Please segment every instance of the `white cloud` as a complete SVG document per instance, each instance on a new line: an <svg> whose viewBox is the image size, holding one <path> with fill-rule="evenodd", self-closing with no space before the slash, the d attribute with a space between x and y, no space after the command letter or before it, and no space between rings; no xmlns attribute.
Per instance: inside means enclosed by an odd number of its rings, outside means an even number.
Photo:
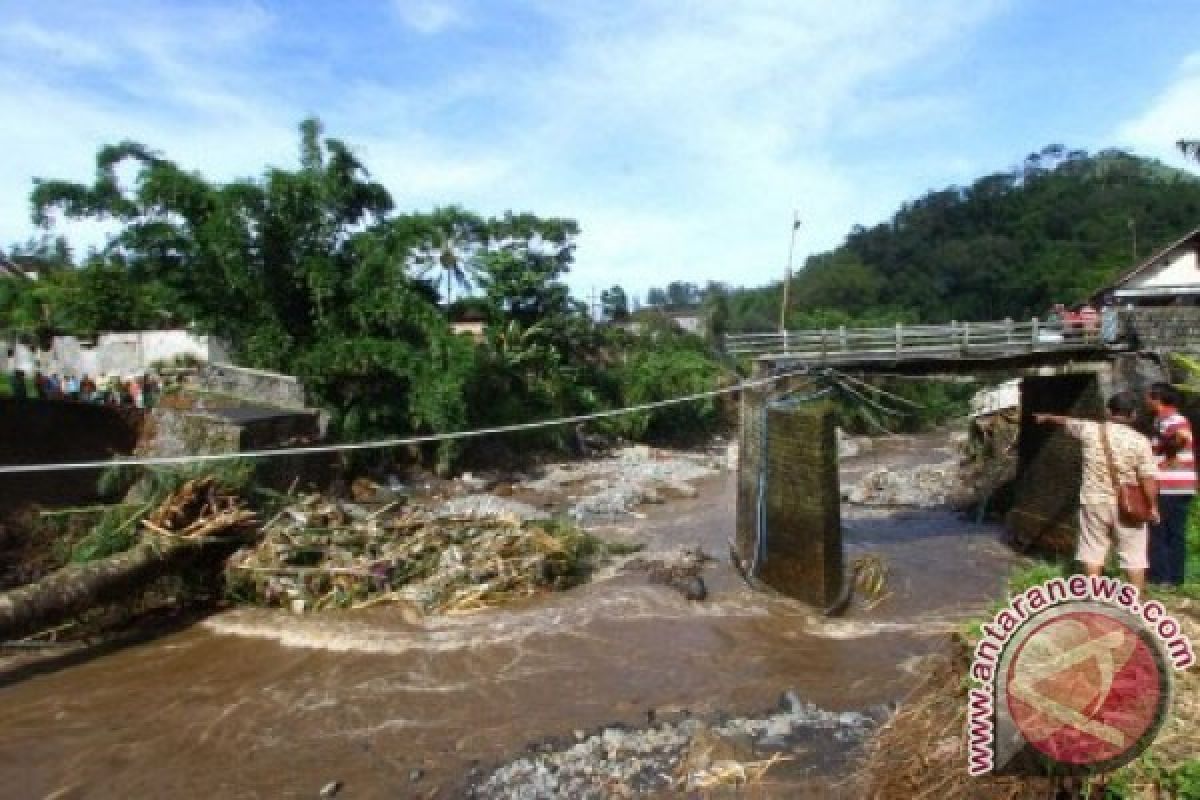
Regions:
<svg viewBox="0 0 1200 800"><path fill-rule="evenodd" d="M466 16L458 6L448 0L393 0L394 6L402 22L411 29L423 35L435 35L464 24Z"/></svg>
<svg viewBox="0 0 1200 800"><path fill-rule="evenodd" d="M376 179L388 185L401 209L459 202L489 214L512 208L577 218L584 229L572 282L579 290L621 282L637 292L677 279L755 284L777 278L785 261L793 207L805 218L796 256L836 244L853 223L878 220L915 191L904 171L954 161L954 151L914 153L885 171L862 165L837 151L848 140L865 147L899 132L939 133L960 98L904 89L904 71L954 61L959 43L995 11L995 4L936 0L919 8L899 0L868 0L835 8L817 0L770 0L618 3L606 9L547 0L528 0L521 12L542 19L525 41L487 44L494 61L469 63L448 55L438 62L434 80L374 79L335 64L271 60L279 23L259 5L165 7L112 30L103 49L83 53L93 67L75 80L42 73L39 62L0 57L0 104L23 112L0 118L0 143L12 157L0 162L0 219L23 220L30 174L87 181L97 146L123 137L141 140L217 180L257 173L264 164L294 163L298 119L315 111L331 132L357 148ZM466 23L462 6L447 1L396 2L394 7L409 28L431 35ZM41 24L30 38L41 51L67 47L79 28ZM472 21L472 31L486 37L485 18ZM24 238L23 229L0 231L5 240ZM296 75L330 75L307 84Z"/></svg>
<svg viewBox="0 0 1200 800"><path fill-rule="evenodd" d="M1176 165L1188 164L1175 147L1179 139L1200 139L1200 116L1196 113L1200 106L1200 50L1184 59L1169 81L1140 113L1119 125L1113 137L1120 146L1129 147L1140 153L1153 156Z"/></svg>
<svg viewBox="0 0 1200 800"><path fill-rule="evenodd" d="M8 24L0 34L0 46L10 51L44 57L64 65L93 67L111 65L113 61L110 53L102 46L81 36L77 36L58 30L53 30L34 24L26 19Z"/></svg>
<svg viewBox="0 0 1200 800"><path fill-rule="evenodd" d="M716 1L685 4L647 3L614 18L555 4L548 7L564 30L565 56L545 70L526 74L523 94L530 103L521 118L539 122L524 138L531 143L527 163L544 165L531 193L570 202L583 225L578 274L591 280L628 281L637 286L674 279L719 280L752 284L777 278L786 259L792 208L799 207L806 220L797 255L835 245L854 222L874 222L915 190L890 176L864 175L837 157L834 146L848 135L886 137L906 129L936 132L956 100L890 88L904 69L954 55L957 41L986 19L995 5L942 2L922 6L886 1L848 4L834 12L826 2L745 2L734 5ZM609 232L617 219L671 220L635 242ZM577 177L577 186L564 187L555 172Z"/></svg>
<svg viewBox="0 0 1200 800"><path fill-rule="evenodd" d="M223 57L238 54L268 31L271 19L254 3L217 7L192 6L175 16L152 13L133 15L134 23L110 26L103 47L86 48L78 31L19 20L5 35L22 40L25 50L0 59L0 106L21 111L0 116L0 141L15 157L0 161L0 219L5 220L4 241L21 239L33 232L29 225L28 192L35 177L89 182L94 171L94 155L100 146L126 138L142 141L184 164L221 177L258 173L266 159L290 157L295 147L294 122L276 123L269 96L247 97L243 91L251 85L235 64L219 67ZM101 244L112 225L62 222L54 231L68 234L79 251ZM85 14L74 22L80 30L95 26L98 22ZM80 69L63 73L46 69L47 64ZM30 57L31 48L47 50L42 59ZM69 51L73 59L59 57Z"/></svg>

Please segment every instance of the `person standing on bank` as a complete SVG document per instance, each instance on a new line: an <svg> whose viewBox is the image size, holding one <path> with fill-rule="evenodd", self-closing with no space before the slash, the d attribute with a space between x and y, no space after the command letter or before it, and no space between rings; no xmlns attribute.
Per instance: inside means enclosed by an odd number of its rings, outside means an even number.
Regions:
<svg viewBox="0 0 1200 800"><path fill-rule="evenodd" d="M1110 398L1107 404L1109 420L1102 422L1041 413L1034 414L1034 422L1060 425L1081 442L1083 459L1082 478L1080 491L1079 533L1076 556L1088 575L1101 576L1111 544L1115 543L1119 564L1128 582L1143 592L1147 567L1147 529L1145 521L1132 522L1121 512L1119 496L1122 486L1137 486L1143 494L1148 520L1158 521L1157 465L1149 440L1131 427L1136 414L1137 398L1132 392L1121 392Z"/></svg>
<svg viewBox="0 0 1200 800"><path fill-rule="evenodd" d="M1151 528L1149 542L1149 581L1156 584L1181 585L1185 578L1187 525L1190 506L1196 491L1197 481L1192 432L1189 421L1179 412L1180 398L1178 391L1167 383L1155 383L1145 394L1146 405L1155 416L1152 443L1158 465L1159 506L1162 520Z"/></svg>

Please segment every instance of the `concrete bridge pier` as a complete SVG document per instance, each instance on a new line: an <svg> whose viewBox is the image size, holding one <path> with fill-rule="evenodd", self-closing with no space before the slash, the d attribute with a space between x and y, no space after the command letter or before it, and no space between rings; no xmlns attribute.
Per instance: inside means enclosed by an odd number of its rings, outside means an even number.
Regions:
<svg viewBox="0 0 1200 800"><path fill-rule="evenodd" d="M1006 525L1016 544L1025 549L1061 555L1073 554L1078 533L1078 498L1081 479L1082 458L1080 444L1061 429L1034 424L1034 413L1050 413L1095 419L1103 419L1107 398L1120 391L1141 392L1152 383L1170 379L1159 358L1146 354L1124 354L1097 365L1089 371L1027 376L1022 379L1020 393L1021 413L1018 447L1017 479L1014 488L1013 505L1007 516Z"/></svg>
<svg viewBox="0 0 1200 800"><path fill-rule="evenodd" d="M743 393L742 400L735 551L745 571L780 592L822 609L832 604L842 589L843 557L836 436L833 411L827 404L792 406L770 400L776 393L752 390Z"/></svg>

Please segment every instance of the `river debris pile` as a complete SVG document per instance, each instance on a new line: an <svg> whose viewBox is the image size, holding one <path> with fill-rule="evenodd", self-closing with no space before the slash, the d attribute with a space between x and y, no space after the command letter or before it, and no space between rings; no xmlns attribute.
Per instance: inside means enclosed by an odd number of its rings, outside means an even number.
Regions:
<svg viewBox="0 0 1200 800"><path fill-rule="evenodd" d="M360 608L392 601L406 602L426 613L476 610L546 590L565 589L582 581L596 564L615 550L599 539L559 522L504 513L455 517L394 503L376 508L312 496L284 509L266 526L258 546L235 553L226 568L231 595L241 601L288 608L300 612L340 608Z"/></svg>
<svg viewBox="0 0 1200 800"><path fill-rule="evenodd" d="M761 718L703 719L691 716L672 722L662 722L640 730L612 726L590 735L578 730L572 741L550 742L531 748L536 752L497 769L473 787L469 796L478 800L513 798L536 800L565 797L590 799L625 798L665 792L688 793L725 788L736 791L772 782L772 772L796 766L788 762L825 758L817 752L828 742L861 743L884 711L880 709L870 715L857 712L830 712L801 701L794 691L785 692L778 711Z"/></svg>
<svg viewBox="0 0 1200 800"><path fill-rule="evenodd" d="M165 498L158 508L141 520L142 527L149 533L170 538L198 538L243 533L254 529L258 522L257 513L245 508L240 497L226 490L210 475L187 481Z"/></svg>
<svg viewBox="0 0 1200 800"><path fill-rule="evenodd" d="M974 459L974 448L963 431L951 434L950 447L934 449L931 455L941 455L941 460L929 463L907 464L900 469L895 465L881 465L869 470L843 487L843 500L853 505L891 507L935 508L947 506L957 508L966 507L973 497L975 481L966 478Z"/></svg>

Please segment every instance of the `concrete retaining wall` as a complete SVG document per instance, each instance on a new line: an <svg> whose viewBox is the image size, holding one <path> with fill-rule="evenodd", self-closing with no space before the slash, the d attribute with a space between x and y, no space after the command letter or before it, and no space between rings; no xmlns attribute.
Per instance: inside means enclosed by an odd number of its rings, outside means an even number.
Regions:
<svg viewBox="0 0 1200 800"><path fill-rule="evenodd" d="M198 380L200 388L209 391L249 400L255 403L282 409L305 410L307 406L304 387L298 378L283 374L222 364L213 364L201 370Z"/></svg>
<svg viewBox="0 0 1200 800"><path fill-rule="evenodd" d="M757 577L768 585L788 595L823 608L833 603L841 589L843 566L836 436L833 416L827 407L803 407L797 410L769 409L763 414L764 394L757 392L744 392L738 482L736 549L743 564L753 564L756 545L760 474L765 462L766 554L758 566ZM763 449L763 425L766 429L766 453Z"/></svg>
<svg viewBox="0 0 1200 800"><path fill-rule="evenodd" d="M180 456L219 453L317 443L320 437L317 413L235 409L206 412L160 408L148 412L140 409L55 401L0 399L0 465L106 460L118 456ZM29 504L52 505L97 500L96 486L102 469L10 475L0 475L0 518ZM256 479L263 485L284 489L292 485L324 484L330 479L335 459L327 454L264 459L255 462Z"/></svg>
<svg viewBox="0 0 1200 800"><path fill-rule="evenodd" d="M1078 441L1057 427L1033 424L1032 414L1041 412L1083 417L1099 418L1104 409L1104 398L1100 383L1095 375L1079 374L1023 379L1021 387L1021 427L1018 442L1018 475L1014 497L1014 505L1008 516L1008 527L1016 543L1031 550L1057 554L1073 554L1078 530L1078 499L1081 477L1081 450Z"/></svg>
<svg viewBox="0 0 1200 800"><path fill-rule="evenodd" d="M1131 334L1136 348L1146 350L1187 352L1195 354L1200 352L1200 307L1174 306L1158 308L1144 308L1122 311L1123 329Z"/></svg>

